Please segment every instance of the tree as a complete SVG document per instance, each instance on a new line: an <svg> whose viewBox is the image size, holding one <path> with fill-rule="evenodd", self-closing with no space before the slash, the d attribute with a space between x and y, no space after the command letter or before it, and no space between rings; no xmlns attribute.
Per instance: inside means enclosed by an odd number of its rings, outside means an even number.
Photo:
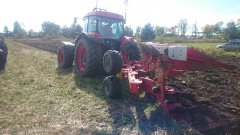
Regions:
<svg viewBox="0 0 240 135"><path fill-rule="evenodd" d="M7 34L8 33L9 33L8 27L5 25L4 28L3 33Z"/></svg>
<svg viewBox="0 0 240 135"><path fill-rule="evenodd" d="M153 28L150 23L147 23L141 31L141 40L144 41L151 41L155 39L155 32Z"/></svg>
<svg viewBox="0 0 240 135"><path fill-rule="evenodd" d="M71 25L71 27L63 26L61 29L62 35L67 38L76 38L82 31L82 27L79 25L73 26L75 25Z"/></svg>
<svg viewBox="0 0 240 135"><path fill-rule="evenodd" d="M5 24L3 31L4 36L6 37L11 36L11 30L10 32L8 28Z"/></svg>
<svg viewBox="0 0 240 135"><path fill-rule="evenodd" d="M81 33L82 33L82 28L79 24L75 25L77 26L71 27L72 31L72 36L70 37L75 38Z"/></svg>
<svg viewBox="0 0 240 135"><path fill-rule="evenodd" d="M155 29L155 35L157 36L161 36L165 34L166 32L165 33L165 28L164 27L156 26Z"/></svg>
<svg viewBox="0 0 240 135"><path fill-rule="evenodd" d="M177 30L177 26L172 26L174 27L170 27L169 31L171 33L169 34L173 36L177 35L178 31ZM185 37L185 34L184 35Z"/></svg>
<svg viewBox="0 0 240 135"><path fill-rule="evenodd" d="M131 27L127 26L125 26L124 31L124 35L126 36L133 37L133 29Z"/></svg>
<svg viewBox="0 0 240 135"><path fill-rule="evenodd" d="M208 24L203 27L204 36L208 38L211 38L214 31L214 25L210 25Z"/></svg>
<svg viewBox="0 0 240 135"><path fill-rule="evenodd" d="M28 32L28 37L32 38L36 36L34 30L32 29L31 28Z"/></svg>
<svg viewBox="0 0 240 135"><path fill-rule="evenodd" d="M16 21L15 23L14 21L14 25L13 23L14 27L13 30L13 34L18 34L21 30L22 29L20 23Z"/></svg>
<svg viewBox="0 0 240 135"><path fill-rule="evenodd" d="M43 23L42 24L42 29L44 36L51 37L49 38L56 37L58 34L59 36L60 30L60 26L52 22L46 21Z"/></svg>
<svg viewBox="0 0 240 135"><path fill-rule="evenodd" d="M141 35L141 27L139 26L136 27L135 38L138 38L139 39Z"/></svg>
<svg viewBox="0 0 240 135"><path fill-rule="evenodd" d="M73 24L72 24L70 29L71 33L71 36L72 38L76 38L82 31L82 27L78 24L77 23L77 18L74 18L74 20Z"/></svg>
<svg viewBox="0 0 240 135"><path fill-rule="evenodd" d="M240 31L237 27L235 22L234 21L230 21L232 22L227 23L227 25L225 29L224 28L224 32L228 40L231 39L233 39L240 38Z"/></svg>
<svg viewBox="0 0 240 135"><path fill-rule="evenodd" d="M64 37L71 38L76 38L82 31L82 27L78 24L77 23L77 18L74 18L74 21L72 25L70 26L72 27L63 26L61 29L62 34Z"/></svg>
<svg viewBox="0 0 240 135"><path fill-rule="evenodd" d="M23 38L27 37L27 34L25 30L23 29L22 28L19 22L15 21L17 22L14 22L13 35L15 38Z"/></svg>
<svg viewBox="0 0 240 135"><path fill-rule="evenodd" d="M221 21L219 22L217 22L214 26L214 32L218 34L222 33L223 31L223 24L225 24Z"/></svg>
<svg viewBox="0 0 240 135"><path fill-rule="evenodd" d="M192 34L194 37L195 38L196 38L198 34L198 30L197 23L196 21L193 25L192 30Z"/></svg>
<svg viewBox="0 0 240 135"><path fill-rule="evenodd" d="M240 17L237 21L237 25L240 26Z"/></svg>
<svg viewBox="0 0 240 135"><path fill-rule="evenodd" d="M180 20L177 26L178 26L179 31L181 36L183 36L184 37L187 31L187 19L185 18L184 18L180 19Z"/></svg>
<svg viewBox="0 0 240 135"><path fill-rule="evenodd" d="M67 38L71 38L71 29L65 25L65 26L62 27L61 30L63 36Z"/></svg>
<svg viewBox="0 0 240 135"><path fill-rule="evenodd" d="M170 36L171 35L172 37L171 32L171 28L167 27L164 27L164 29L165 35Z"/></svg>

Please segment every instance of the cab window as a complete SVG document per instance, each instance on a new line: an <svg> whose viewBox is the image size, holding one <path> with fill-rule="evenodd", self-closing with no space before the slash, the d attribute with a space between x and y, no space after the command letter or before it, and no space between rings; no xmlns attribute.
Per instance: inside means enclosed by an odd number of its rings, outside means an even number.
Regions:
<svg viewBox="0 0 240 135"><path fill-rule="evenodd" d="M91 16L89 17L88 28L88 32L96 32L97 31L97 27L96 27L97 25L97 21L95 16Z"/></svg>
<svg viewBox="0 0 240 135"><path fill-rule="evenodd" d="M122 36L123 32L123 22L118 20L110 19L111 18L102 17L100 18L99 16L98 21L98 30L101 35L105 38L120 38Z"/></svg>
<svg viewBox="0 0 240 135"><path fill-rule="evenodd" d="M87 31L88 19L88 17L87 17L83 19L83 32L86 33Z"/></svg>

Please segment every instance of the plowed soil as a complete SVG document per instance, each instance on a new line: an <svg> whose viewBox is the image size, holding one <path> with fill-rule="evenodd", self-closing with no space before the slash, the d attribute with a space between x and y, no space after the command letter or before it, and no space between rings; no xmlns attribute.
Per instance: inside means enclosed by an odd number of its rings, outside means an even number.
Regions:
<svg viewBox="0 0 240 135"><path fill-rule="evenodd" d="M184 91L184 92L194 94L198 99L202 99L210 102L211 104L211 110L222 120L238 121L237 124L239 124L240 108L240 58L236 57L222 56L216 58L221 62L236 66L237 67L233 70L219 69L214 69L206 71L196 72L189 72L185 73L170 83L173 83ZM240 133L239 126L237 130L233 132L237 133L235 132Z"/></svg>
<svg viewBox="0 0 240 135"><path fill-rule="evenodd" d="M44 50L45 51L51 52L53 53L57 53L57 49L62 45L63 45L61 41L57 40L41 39L31 39L33 40L27 39L15 39L14 41L21 43L26 44L33 47Z"/></svg>
<svg viewBox="0 0 240 135"><path fill-rule="evenodd" d="M221 62L236 66L235 70L218 69L214 69L206 71L189 72L185 73L179 77L178 77L171 83L175 83L177 86L182 88L185 92L193 94L198 98L202 99L207 100L211 103L211 108L221 119L236 120L240 118L240 58L231 56L223 56L219 57L215 57ZM14 40L21 43L22 43L51 52L56 53L58 48L61 44L61 42L56 40L50 40L52 41L46 40ZM240 130L238 129L237 133L240 133Z"/></svg>
<svg viewBox="0 0 240 135"><path fill-rule="evenodd" d="M218 69L210 70L202 72L189 72L184 74L183 76L179 77L176 83L180 85L184 85L188 88L187 92L193 93L198 96L206 98L212 101L213 105L217 108L225 112L225 111L230 112L239 116L240 116L240 62L240 58L232 57L218 57L217 59L225 63L236 66L236 69L232 70Z"/></svg>

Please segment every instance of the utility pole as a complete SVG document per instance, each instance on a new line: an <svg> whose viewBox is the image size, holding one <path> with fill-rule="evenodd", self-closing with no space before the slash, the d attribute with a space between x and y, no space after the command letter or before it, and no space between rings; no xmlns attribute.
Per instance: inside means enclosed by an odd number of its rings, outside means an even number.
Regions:
<svg viewBox="0 0 240 135"><path fill-rule="evenodd" d="M126 19L127 21L126 14L127 9L125 7L125 25L126 23Z"/></svg>
<svg viewBox="0 0 240 135"><path fill-rule="evenodd" d="M98 1L99 0L96 0L96 8L97 10Z"/></svg>
<svg viewBox="0 0 240 135"><path fill-rule="evenodd" d="M127 16L126 15L128 4L128 0L126 0L124 1L125 9L125 25L126 23L127 17L126 19Z"/></svg>

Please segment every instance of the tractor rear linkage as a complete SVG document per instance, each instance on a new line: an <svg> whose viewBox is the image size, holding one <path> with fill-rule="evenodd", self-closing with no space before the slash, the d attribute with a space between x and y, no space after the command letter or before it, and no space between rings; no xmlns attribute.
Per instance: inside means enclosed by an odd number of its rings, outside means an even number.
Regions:
<svg viewBox="0 0 240 135"><path fill-rule="evenodd" d="M191 48L187 48L186 46L169 46L165 44L143 43L139 43L142 49L142 59L139 61L131 61L124 57L123 58L123 62L121 72L116 75L109 76L104 79L103 88L107 96L112 97L118 97L119 92L122 88L118 86L122 83L119 83L120 79L118 78L127 78L129 84L130 92L134 94L138 94L142 92L150 93L151 95L155 96L158 102L162 108L164 112L168 115L173 115L177 111L184 112L183 107L189 109L184 111L187 112L192 112L188 110L197 110L196 104L192 104L192 106L184 107L184 105L178 100L181 93L177 92L175 88L167 85L167 80L171 77L176 77L182 74L187 71L201 71L216 68L222 68L231 69L235 67L224 64L213 58L198 51ZM228 123L223 121L216 122L213 120L208 120L207 125L198 129L202 131L222 126ZM198 128L198 124L194 127ZM121 54L122 57L125 54ZM205 115L200 117L206 117Z"/></svg>

